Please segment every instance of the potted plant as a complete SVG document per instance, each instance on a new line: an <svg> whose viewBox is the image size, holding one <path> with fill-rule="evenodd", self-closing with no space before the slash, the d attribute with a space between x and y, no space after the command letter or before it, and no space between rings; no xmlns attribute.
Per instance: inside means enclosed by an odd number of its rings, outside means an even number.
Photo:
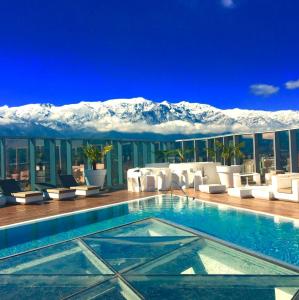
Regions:
<svg viewBox="0 0 299 300"><path fill-rule="evenodd" d="M187 156L189 154L193 154L195 150L191 149L173 149L171 150L160 150L156 152L159 158L160 159L164 159L162 160L166 161L170 160L168 159L173 157L175 159L179 160L180 163L186 162Z"/></svg>
<svg viewBox="0 0 299 300"><path fill-rule="evenodd" d="M95 145L87 145L83 150L84 154L89 161L91 165L92 169L88 169L84 171L85 179L87 184L89 185L93 185L98 186L102 189L104 185L106 174L106 169L104 169L104 159L107 154L112 150L112 145L107 145L102 148L102 150L98 149Z"/></svg>
<svg viewBox="0 0 299 300"><path fill-rule="evenodd" d="M210 156L214 161L216 157L217 152L223 160L224 165L216 166L216 169L219 176L221 184L222 184L228 187L233 187L233 173L240 173L241 171L241 166L239 165L232 165L232 161L234 157L237 158L241 158L244 156L241 150L242 147L244 147L244 143L235 144L237 145L232 144L228 144L226 145L217 141L215 143L216 148L216 152L214 149L208 149L209 158Z"/></svg>

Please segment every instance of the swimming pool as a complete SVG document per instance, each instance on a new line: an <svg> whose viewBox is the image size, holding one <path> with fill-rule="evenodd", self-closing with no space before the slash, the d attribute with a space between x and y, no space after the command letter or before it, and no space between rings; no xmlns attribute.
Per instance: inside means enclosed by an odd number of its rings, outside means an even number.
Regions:
<svg viewBox="0 0 299 300"><path fill-rule="evenodd" d="M43 220L5 227L0 229L0 257L3 257L77 237L149 217L155 217L189 227L245 248L299 267L299 230L298 221L282 218L278 219L271 216L237 209L227 206L210 203L204 201L187 199L183 197L164 195L159 195L111 206L80 212Z"/></svg>

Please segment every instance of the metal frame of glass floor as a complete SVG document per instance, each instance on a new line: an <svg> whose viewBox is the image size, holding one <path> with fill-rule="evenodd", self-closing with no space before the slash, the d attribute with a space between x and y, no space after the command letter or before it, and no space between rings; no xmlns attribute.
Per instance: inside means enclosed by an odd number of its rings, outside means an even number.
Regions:
<svg viewBox="0 0 299 300"><path fill-rule="evenodd" d="M231 245L187 228L155 218L149 218L113 228L9 257L0 260L0 294L2 299L160 299L277 299L299 299L299 273L297 269L234 247Z"/></svg>

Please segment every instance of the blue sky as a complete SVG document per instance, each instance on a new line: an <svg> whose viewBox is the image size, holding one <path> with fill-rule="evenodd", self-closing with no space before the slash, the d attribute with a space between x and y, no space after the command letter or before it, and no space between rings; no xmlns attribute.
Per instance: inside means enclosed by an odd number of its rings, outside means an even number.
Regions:
<svg viewBox="0 0 299 300"><path fill-rule="evenodd" d="M60 104L140 96L157 101L166 100L173 102L184 100L209 104L222 108L230 108L234 107L271 110L284 109L299 109L299 41L298 36L299 20L298 16L299 0L180 0L86 0L16 1L0 1L0 104L15 105L40 102Z"/></svg>

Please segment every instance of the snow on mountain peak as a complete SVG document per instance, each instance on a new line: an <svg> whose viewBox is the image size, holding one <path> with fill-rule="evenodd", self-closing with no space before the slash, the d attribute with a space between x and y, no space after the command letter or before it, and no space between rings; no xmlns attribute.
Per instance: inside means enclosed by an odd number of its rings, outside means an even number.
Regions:
<svg viewBox="0 0 299 300"><path fill-rule="evenodd" d="M142 133L147 132L151 133L193 135L198 134L220 134L226 132L234 132L234 133L281 129L295 127L299 127L299 111L279 111L275 112L234 109L222 110L207 104L193 103L182 101L178 103L171 103L164 101L159 103L140 97L129 99L113 99L105 101L85 102L60 106L55 106L51 104L31 104L18 107L12 107L4 106L0 107L0 124L2 129L10 128L9 132L19 136L20 127L16 124L25 124L27 129L26 134L30 134L30 126L35 125L32 130L36 131L37 126L44 135L55 132L66 136L72 133L83 136L87 133L94 135L105 132L114 131L125 133L129 132Z"/></svg>

